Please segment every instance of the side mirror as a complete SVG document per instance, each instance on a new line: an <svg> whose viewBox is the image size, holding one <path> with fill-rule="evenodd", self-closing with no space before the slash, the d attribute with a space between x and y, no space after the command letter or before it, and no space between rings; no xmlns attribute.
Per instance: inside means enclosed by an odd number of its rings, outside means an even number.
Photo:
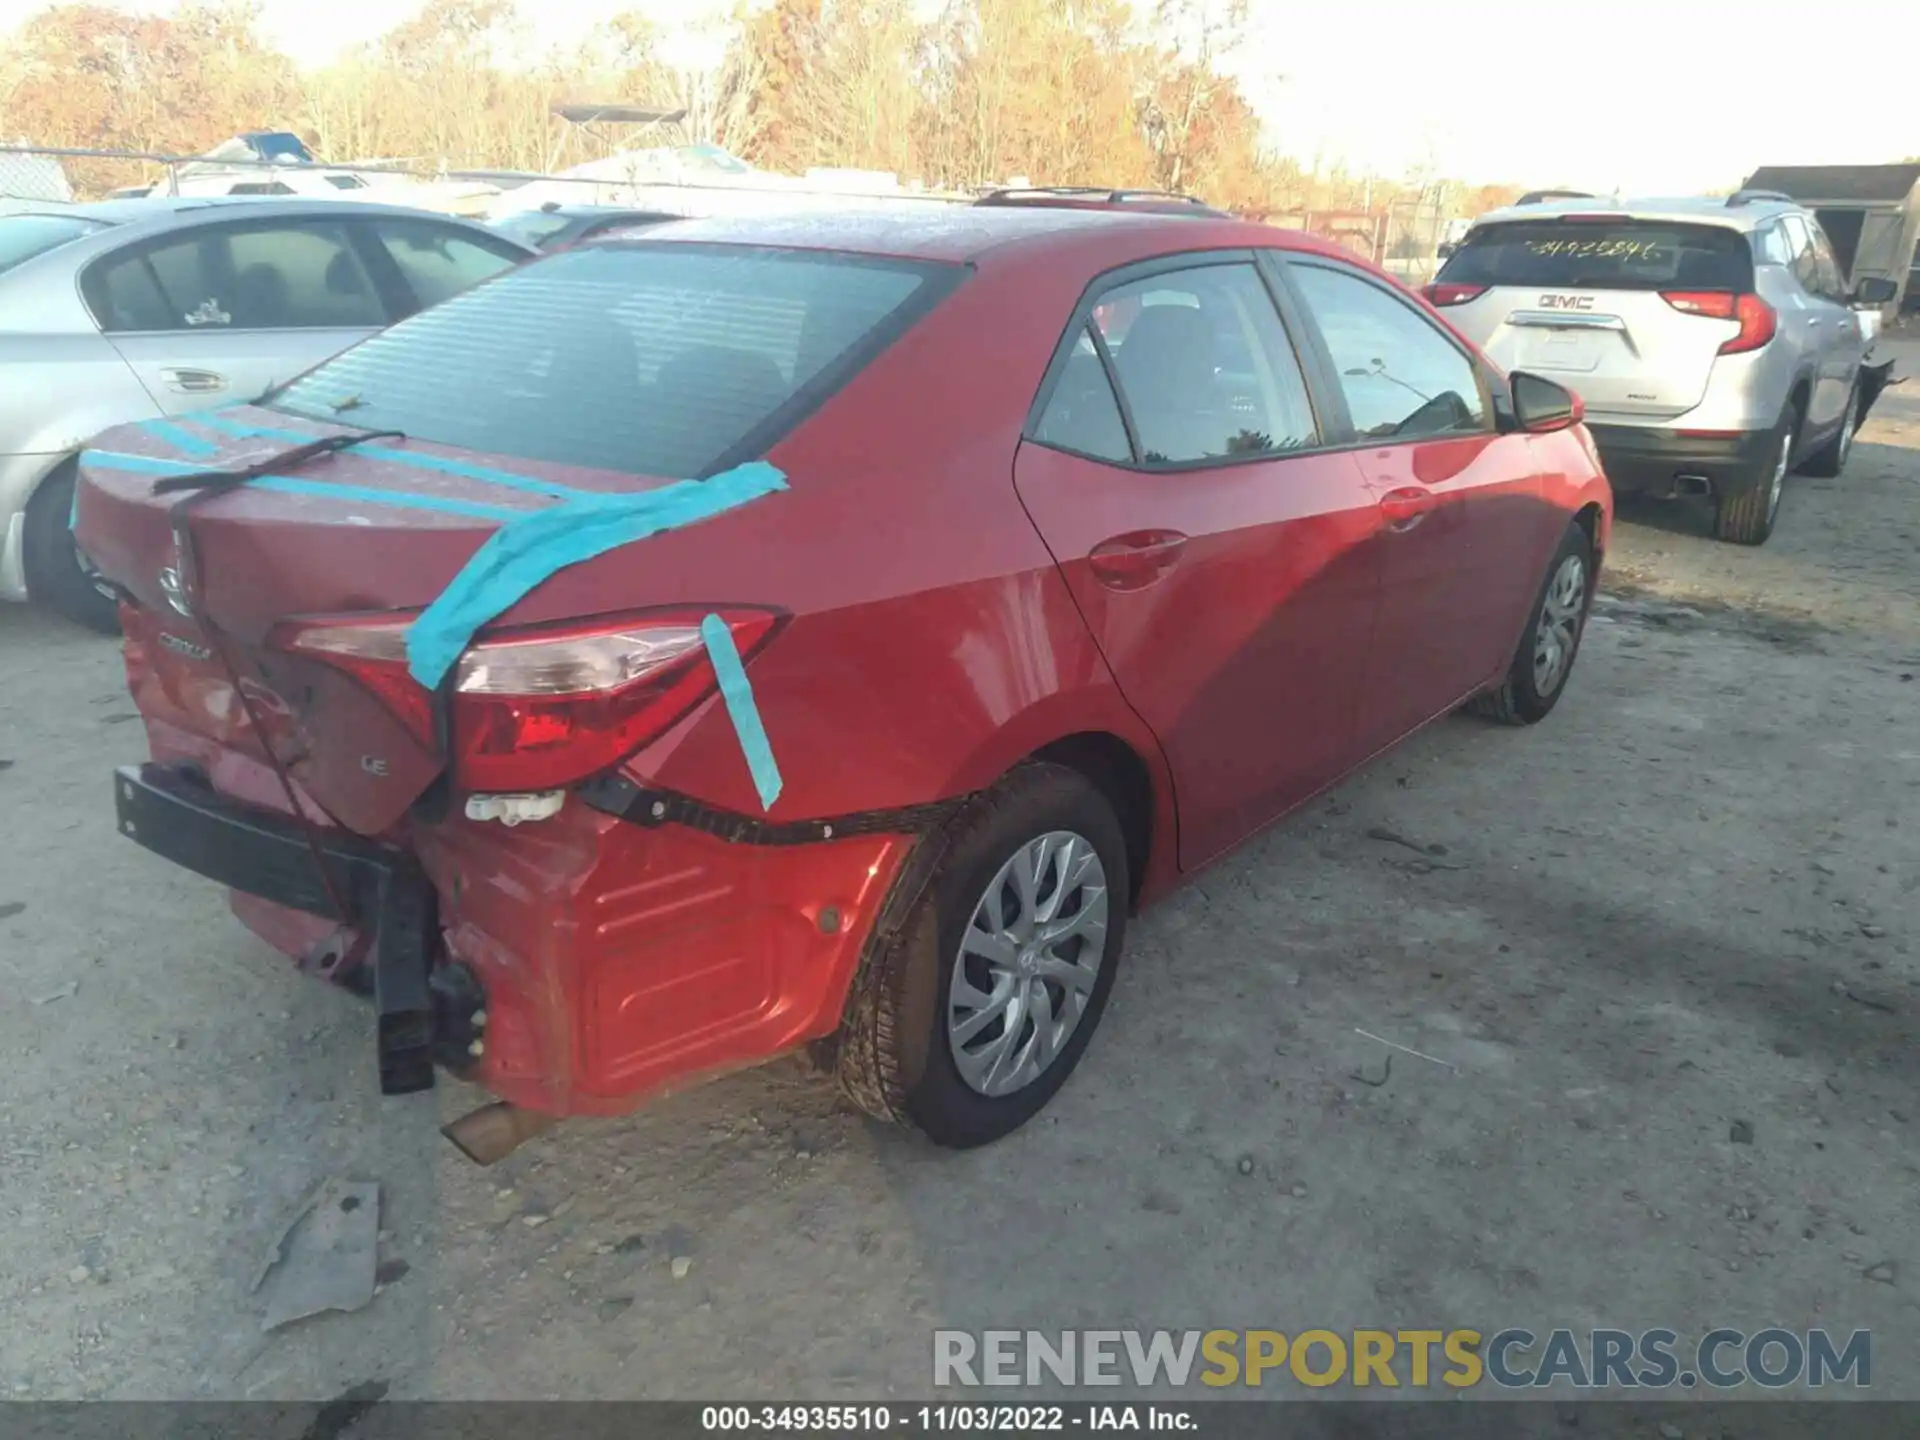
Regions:
<svg viewBox="0 0 1920 1440"><path fill-rule="evenodd" d="M1510 378L1515 418L1521 431L1538 434L1564 430L1584 419L1584 404L1578 395L1558 383L1530 373L1514 372Z"/></svg>
<svg viewBox="0 0 1920 1440"><path fill-rule="evenodd" d="M1443 261L1450 259L1457 250L1456 244L1449 242L1442 242L1437 248L1437 258Z"/></svg>
<svg viewBox="0 0 1920 1440"><path fill-rule="evenodd" d="M1859 281L1852 292L1851 303L1859 308L1880 307L1892 302L1899 288L1892 279L1881 277L1868 277Z"/></svg>

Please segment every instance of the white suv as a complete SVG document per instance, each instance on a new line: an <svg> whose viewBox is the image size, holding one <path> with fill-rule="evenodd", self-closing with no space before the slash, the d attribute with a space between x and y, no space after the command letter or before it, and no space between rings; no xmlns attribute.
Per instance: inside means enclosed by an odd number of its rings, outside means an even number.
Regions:
<svg viewBox="0 0 1920 1440"><path fill-rule="evenodd" d="M1772 533L1786 476L1797 466L1811 474L1838 475L1876 386L1862 383L1867 347L1878 317L1860 314L1892 300L1892 282L1869 278L1849 292L1829 242L1811 213L1777 192L1745 191L1728 198L1608 202L1585 198L1509 207L1479 219L1423 294L1503 368L1547 374L1580 394L1607 473L1617 492L1711 498L1719 538L1757 546Z"/></svg>

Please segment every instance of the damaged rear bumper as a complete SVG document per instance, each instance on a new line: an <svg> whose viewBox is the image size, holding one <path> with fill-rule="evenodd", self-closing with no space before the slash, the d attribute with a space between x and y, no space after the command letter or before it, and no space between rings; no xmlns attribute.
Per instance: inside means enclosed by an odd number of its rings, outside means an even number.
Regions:
<svg viewBox="0 0 1920 1440"><path fill-rule="evenodd" d="M611 779L572 793L558 815L514 828L458 817L414 824L404 848L323 826L311 837L290 814L229 798L192 762L122 767L115 778L121 832L163 858L275 908L294 924L267 928L236 903L248 926L292 955L287 935L319 933L300 916L339 919L312 853L316 845L348 918L340 929L371 939L366 963L380 1016L378 1045L383 1092L394 1094L430 1087L436 1063L520 1108L549 1116L627 1114L649 1098L764 1061L835 1032L863 950L918 836L947 806L781 826L724 814Z"/></svg>
<svg viewBox="0 0 1920 1440"><path fill-rule="evenodd" d="M334 833L310 839L296 821L222 797L192 765L148 764L118 767L114 782L119 832L161 857L229 888L287 908L338 920L371 936L368 959L377 1014L377 1052L382 1093L405 1095L433 1087L436 1059L456 1067L464 1056L446 1052L446 1042L459 1040L474 1001L443 981L437 995L431 983L438 937L435 889L415 862L402 851Z"/></svg>

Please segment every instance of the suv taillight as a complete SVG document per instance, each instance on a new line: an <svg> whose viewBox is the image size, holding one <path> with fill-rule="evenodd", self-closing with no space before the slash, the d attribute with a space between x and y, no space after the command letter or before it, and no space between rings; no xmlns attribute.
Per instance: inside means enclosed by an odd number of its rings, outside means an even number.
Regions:
<svg viewBox="0 0 1920 1440"><path fill-rule="evenodd" d="M1719 347L1718 353L1723 355L1744 353L1763 348L1774 336L1777 329L1776 312L1758 294L1726 291L1669 291L1660 293L1665 302L1682 313L1723 320L1736 320L1740 326L1738 332Z"/></svg>
<svg viewBox="0 0 1920 1440"><path fill-rule="evenodd" d="M1421 292L1434 307L1444 307L1467 303L1486 293L1488 286L1443 282L1436 282L1423 287Z"/></svg>
<svg viewBox="0 0 1920 1440"><path fill-rule="evenodd" d="M768 640L780 617L769 610L725 606L714 611L677 609L499 634L477 641L461 656L452 678L450 771L456 787L469 792L530 792L562 788L606 769L658 737L717 689L718 681L701 637L701 620L712 612L725 622L744 661ZM288 624L274 633L269 645L338 668L370 691L425 745L435 745L432 696L408 672L405 644L410 616L370 621L354 617Z"/></svg>

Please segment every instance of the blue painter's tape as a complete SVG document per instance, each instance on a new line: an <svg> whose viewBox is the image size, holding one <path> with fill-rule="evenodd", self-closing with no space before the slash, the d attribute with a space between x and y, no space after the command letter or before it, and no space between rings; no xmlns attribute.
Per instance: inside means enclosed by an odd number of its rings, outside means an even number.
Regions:
<svg viewBox="0 0 1920 1440"><path fill-rule="evenodd" d="M392 490L343 485L324 481L267 475L248 482L250 488L397 508L416 509L503 522L512 521L536 512ZM99 451L85 451L81 457L83 466L159 476L204 473L207 467L172 460Z"/></svg>
<svg viewBox="0 0 1920 1440"><path fill-rule="evenodd" d="M783 789L782 778L746 672L729 627L719 615L708 614L701 623L701 635L717 676L722 696L750 770L763 810L770 810Z"/></svg>
<svg viewBox="0 0 1920 1440"><path fill-rule="evenodd" d="M200 472L207 467L180 461L103 451L85 450L80 454L80 464L84 467L119 470L131 473L167 476Z"/></svg>
<svg viewBox="0 0 1920 1440"><path fill-rule="evenodd" d="M216 444L197 435L182 426L162 418L143 422L141 428L187 455L205 458L217 454L219 448Z"/></svg>
<svg viewBox="0 0 1920 1440"><path fill-rule="evenodd" d="M765 461L754 461L702 481L681 481L652 491L597 495L523 513L484 542L441 594L408 628L406 640L410 674L427 689L437 688L477 631L560 570L650 536L708 519L787 487L783 472Z"/></svg>
<svg viewBox="0 0 1920 1440"><path fill-rule="evenodd" d="M607 492L583 490L558 483L438 456L368 444L353 447L353 452L366 458L398 464L422 470L472 479L499 486L560 499L599 495ZM238 422L216 414L197 418L199 423L240 438L269 438L303 445L321 437L311 432L305 433Z"/></svg>

